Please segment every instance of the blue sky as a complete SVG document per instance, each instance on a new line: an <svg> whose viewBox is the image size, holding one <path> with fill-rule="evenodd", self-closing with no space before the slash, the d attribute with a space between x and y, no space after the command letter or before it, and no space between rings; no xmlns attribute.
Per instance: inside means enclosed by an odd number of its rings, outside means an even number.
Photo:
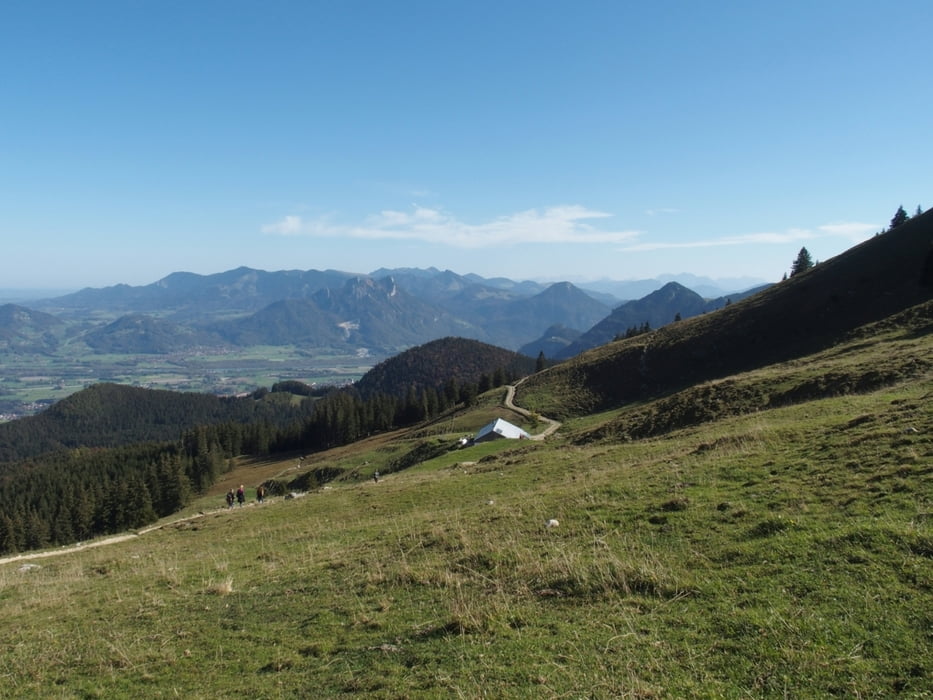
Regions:
<svg viewBox="0 0 933 700"><path fill-rule="evenodd" d="M261 269L336 269L366 273L380 267L428 267L540 281L645 278L668 273L778 281L804 245L816 260L826 260L885 227L901 203L910 213L933 206L933 59L928 47L933 5L929 0L728 1L364 0L147 0L93 1L7 0L0 10L0 288L72 288L151 283L177 270L208 274L244 265Z"/></svg>

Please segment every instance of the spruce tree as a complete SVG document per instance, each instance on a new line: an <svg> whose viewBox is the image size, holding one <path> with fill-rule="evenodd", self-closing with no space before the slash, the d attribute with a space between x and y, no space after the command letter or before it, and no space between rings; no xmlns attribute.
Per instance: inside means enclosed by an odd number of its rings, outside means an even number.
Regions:
<svg viewBox="0 0 933 700"><path fill-rule="evenodd" d="M893 229L900 225L904 223L910 218L904 209L903 206L899 206L895 214L890 223L889 229Z"/></svg>
<svg viewBox="0 0 933 700"><path fill-rule="evenodd" d="M17 551L17 543L16 530L12 518L3 513L0 517L0 554L13 553Z"/></svg>
<svg viewBox="0 0 933 700"><path fill-rule="evenodd" d="M813 267L813 263L812 258L806 247L802 247L799 252L797 257L793 263L790 275L792 277Z"/></svg>

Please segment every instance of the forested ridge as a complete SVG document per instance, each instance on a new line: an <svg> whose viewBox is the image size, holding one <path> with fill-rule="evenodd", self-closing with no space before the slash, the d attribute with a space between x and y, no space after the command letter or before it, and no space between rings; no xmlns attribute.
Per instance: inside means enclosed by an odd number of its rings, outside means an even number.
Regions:
<svg viewBox="0 0 933 700"><path fill-rule="evenodd" d="M420 392L426 389L449 394L454 393L450 387L475 384L480 391L488 390L491 386L504 384L507 377L522 376L535 370L535 360L515 352L475 340L452 337L432 341L394 356L375 366L357 383L357 387L364 396L383 394L405 397L412 391Z"/></svg>
<svg viewBox="0 0 933 700"><path fill-rule="evenodd" d="M181 509L194 494L202 493L230 468L230 459L242 454L265 455L300 451L306 453L350 443L374 433L411 425L434 417L458 404L469 403L481 391L517 378L513 371L500 367L481 368L474 360L461 359L476 371L459 375L476 381L449 381L442 388L410 386L403 396L371 391L365 396L355 387L315 389L290 380L236 399L198 394L134 388L111 384L95 385L72 396L38 415L0 426L0 555L72 542L140 527Z"/></svg>
<svg viewBox="0 0 933 700"><path fill-rule="evenodd" d="M0 425L0 472L5 463L65 448L80 447L110 447L143 442L176 440L183 429L193 426L231 422L240 423L269 422L282 425L297 418L309 407L295 406L284 396L277 397L255 396L232 398L189 392L147 389L102 383L76 393L55 404L42 413Z"/></svg>

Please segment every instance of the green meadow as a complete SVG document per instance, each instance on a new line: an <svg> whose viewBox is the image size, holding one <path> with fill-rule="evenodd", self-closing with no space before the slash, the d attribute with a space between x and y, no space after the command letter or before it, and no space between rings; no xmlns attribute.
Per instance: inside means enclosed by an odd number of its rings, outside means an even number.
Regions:
<svg viewBox="0 0 933 700"><path fill-rule="evenodd" d="M330 452L273 462L244 459L184 514L125 540L0 562L0 696L58 698L374 697L379 698L918 698L933 697L933 335L894 329L853 340L812 358L750 372L622 409L570 418L546 441L502 441L456 450L456 441L497 415L522 420L499 406L503 391L491 392L471 409L416 429L380 436ZM342 477L297 497L253 501L254 486L269 479L292 484L303 472L331 465L344 470ZM222 508L225 489L247 483L251 502L244 508ZM542 412L560 396L528 396ZM408 465L403 457L424 452L428 459ZM683 405L706 407L686 414Z"/></svg>

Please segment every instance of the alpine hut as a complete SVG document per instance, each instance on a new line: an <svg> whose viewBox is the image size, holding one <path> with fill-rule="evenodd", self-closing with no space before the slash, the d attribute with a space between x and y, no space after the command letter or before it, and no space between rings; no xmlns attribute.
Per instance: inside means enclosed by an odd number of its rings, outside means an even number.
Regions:
<svg viewBox="0 0 933 700"><path fill-rule="evenodd" d="M512 439L530 439L530 434L518 427L498 417L497 419L481 428L473 438L473 442L476 443L503 438Z"/></svg>

